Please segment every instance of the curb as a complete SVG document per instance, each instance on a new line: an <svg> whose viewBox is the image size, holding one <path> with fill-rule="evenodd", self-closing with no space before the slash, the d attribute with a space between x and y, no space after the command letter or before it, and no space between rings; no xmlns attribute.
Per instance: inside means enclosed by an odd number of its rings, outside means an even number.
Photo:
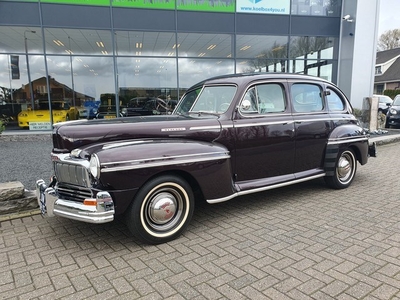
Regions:
<svg viewBox="0 0 400 300"><path fill-rule="evenodd" d="M16 219L38 215L42 214L39 208L36 209L34 209L23 211L17 212L8 214L0 215L0 223L6 221L10 221Z"/></svg>
<svg viewBox="0 0 400 300"><path fill-rule="evenodd" d="M369 142L375 142L377 146L387 144L399 142L400 140L400 132L399 134L395 134L387 136L370 136Z"/></svg>

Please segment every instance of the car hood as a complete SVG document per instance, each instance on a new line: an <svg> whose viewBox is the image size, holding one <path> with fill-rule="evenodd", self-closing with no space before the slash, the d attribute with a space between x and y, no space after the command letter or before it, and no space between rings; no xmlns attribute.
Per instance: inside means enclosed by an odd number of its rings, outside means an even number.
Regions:
<svg viewBox="0 0 400 300"><path fill-rule="evenodd" d="M160 116L149 116L131 117L101 120L92 120L74 121L66 122L54 125L53 136L53 152L58 153L66 153L78 148L82 149L95 143L107 143L117 141L140 139L184 138L188 139L206 141L212 141L218 138L221 131L221 127L220 123L216 117L199 118L193 117L173 115L164 115Z"/></svg>

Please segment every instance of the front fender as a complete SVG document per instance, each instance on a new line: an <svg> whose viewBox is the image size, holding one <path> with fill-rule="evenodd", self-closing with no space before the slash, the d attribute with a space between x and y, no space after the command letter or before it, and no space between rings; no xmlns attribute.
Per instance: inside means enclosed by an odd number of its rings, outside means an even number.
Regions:
<svg viewBox="0 0 400 300"><path fill-rule="evenodd" d="M336 159L339 153L347 148L351 148L355 152L357 159L360 163L362 165L366 164L368 160L369 136L364 129L359 126L355 124L350 124L346 125L342 125L334 129L329 137L327 147L326 147L324 168L327 176L333 175L335 167Z"/></svg>
<svg viewBox="0 0 400 300"><path fill-rule="evenodd" d="M179 139L172 140L156 139L149 140L138 140L119 142L106 144L96 151L100 164L100 181L102 185L108 189L115 190L126 190L138 189L149 179L166 172L179 174L189 181L193 179L201 190L205 198L219 198L231 195L233 190L231 164L229 151L222 145L213 143Z"/></svg>

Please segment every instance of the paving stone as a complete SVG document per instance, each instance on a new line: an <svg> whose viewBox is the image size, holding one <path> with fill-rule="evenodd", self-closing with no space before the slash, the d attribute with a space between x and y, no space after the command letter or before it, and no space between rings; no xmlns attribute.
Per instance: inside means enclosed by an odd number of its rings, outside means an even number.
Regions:
<svg viewBox="0 0 400 300"><path fill-rule="evenodd" d="M123 223L89 224L58 218L50 218L35 214L22 215L0 220L0 297L14 299L250 299L344 299L400 299L400 188L387 178L396 178L398 171L387 158L400 156L399 144L379 145L379 157L360 167L352 186L345 190L331 190L325 187L323 180L317 180L276 190L240 197L224 203L212 205L203 204L196 207L194 219L183 236L169 243L153 246L140 244L131 236Z"/></svg>

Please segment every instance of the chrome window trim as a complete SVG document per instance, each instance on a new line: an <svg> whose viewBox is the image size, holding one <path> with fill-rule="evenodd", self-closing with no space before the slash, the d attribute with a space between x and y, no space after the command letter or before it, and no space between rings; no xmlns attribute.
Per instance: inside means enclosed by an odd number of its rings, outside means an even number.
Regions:
<svg viewBox="0 0 400 300"><path fill-rule="evenodd" d="M347 118L349 119L331 117L329 118L317 118L309 119L293 118L275 121L264 122L256 123L248 123L238 124L234 123L233 127L239 128L240 127L262 126L280 124L284 123L285 124L297 123L304 122L309 122L330 121L351 120L356 120L356 118Z"/></svg>

